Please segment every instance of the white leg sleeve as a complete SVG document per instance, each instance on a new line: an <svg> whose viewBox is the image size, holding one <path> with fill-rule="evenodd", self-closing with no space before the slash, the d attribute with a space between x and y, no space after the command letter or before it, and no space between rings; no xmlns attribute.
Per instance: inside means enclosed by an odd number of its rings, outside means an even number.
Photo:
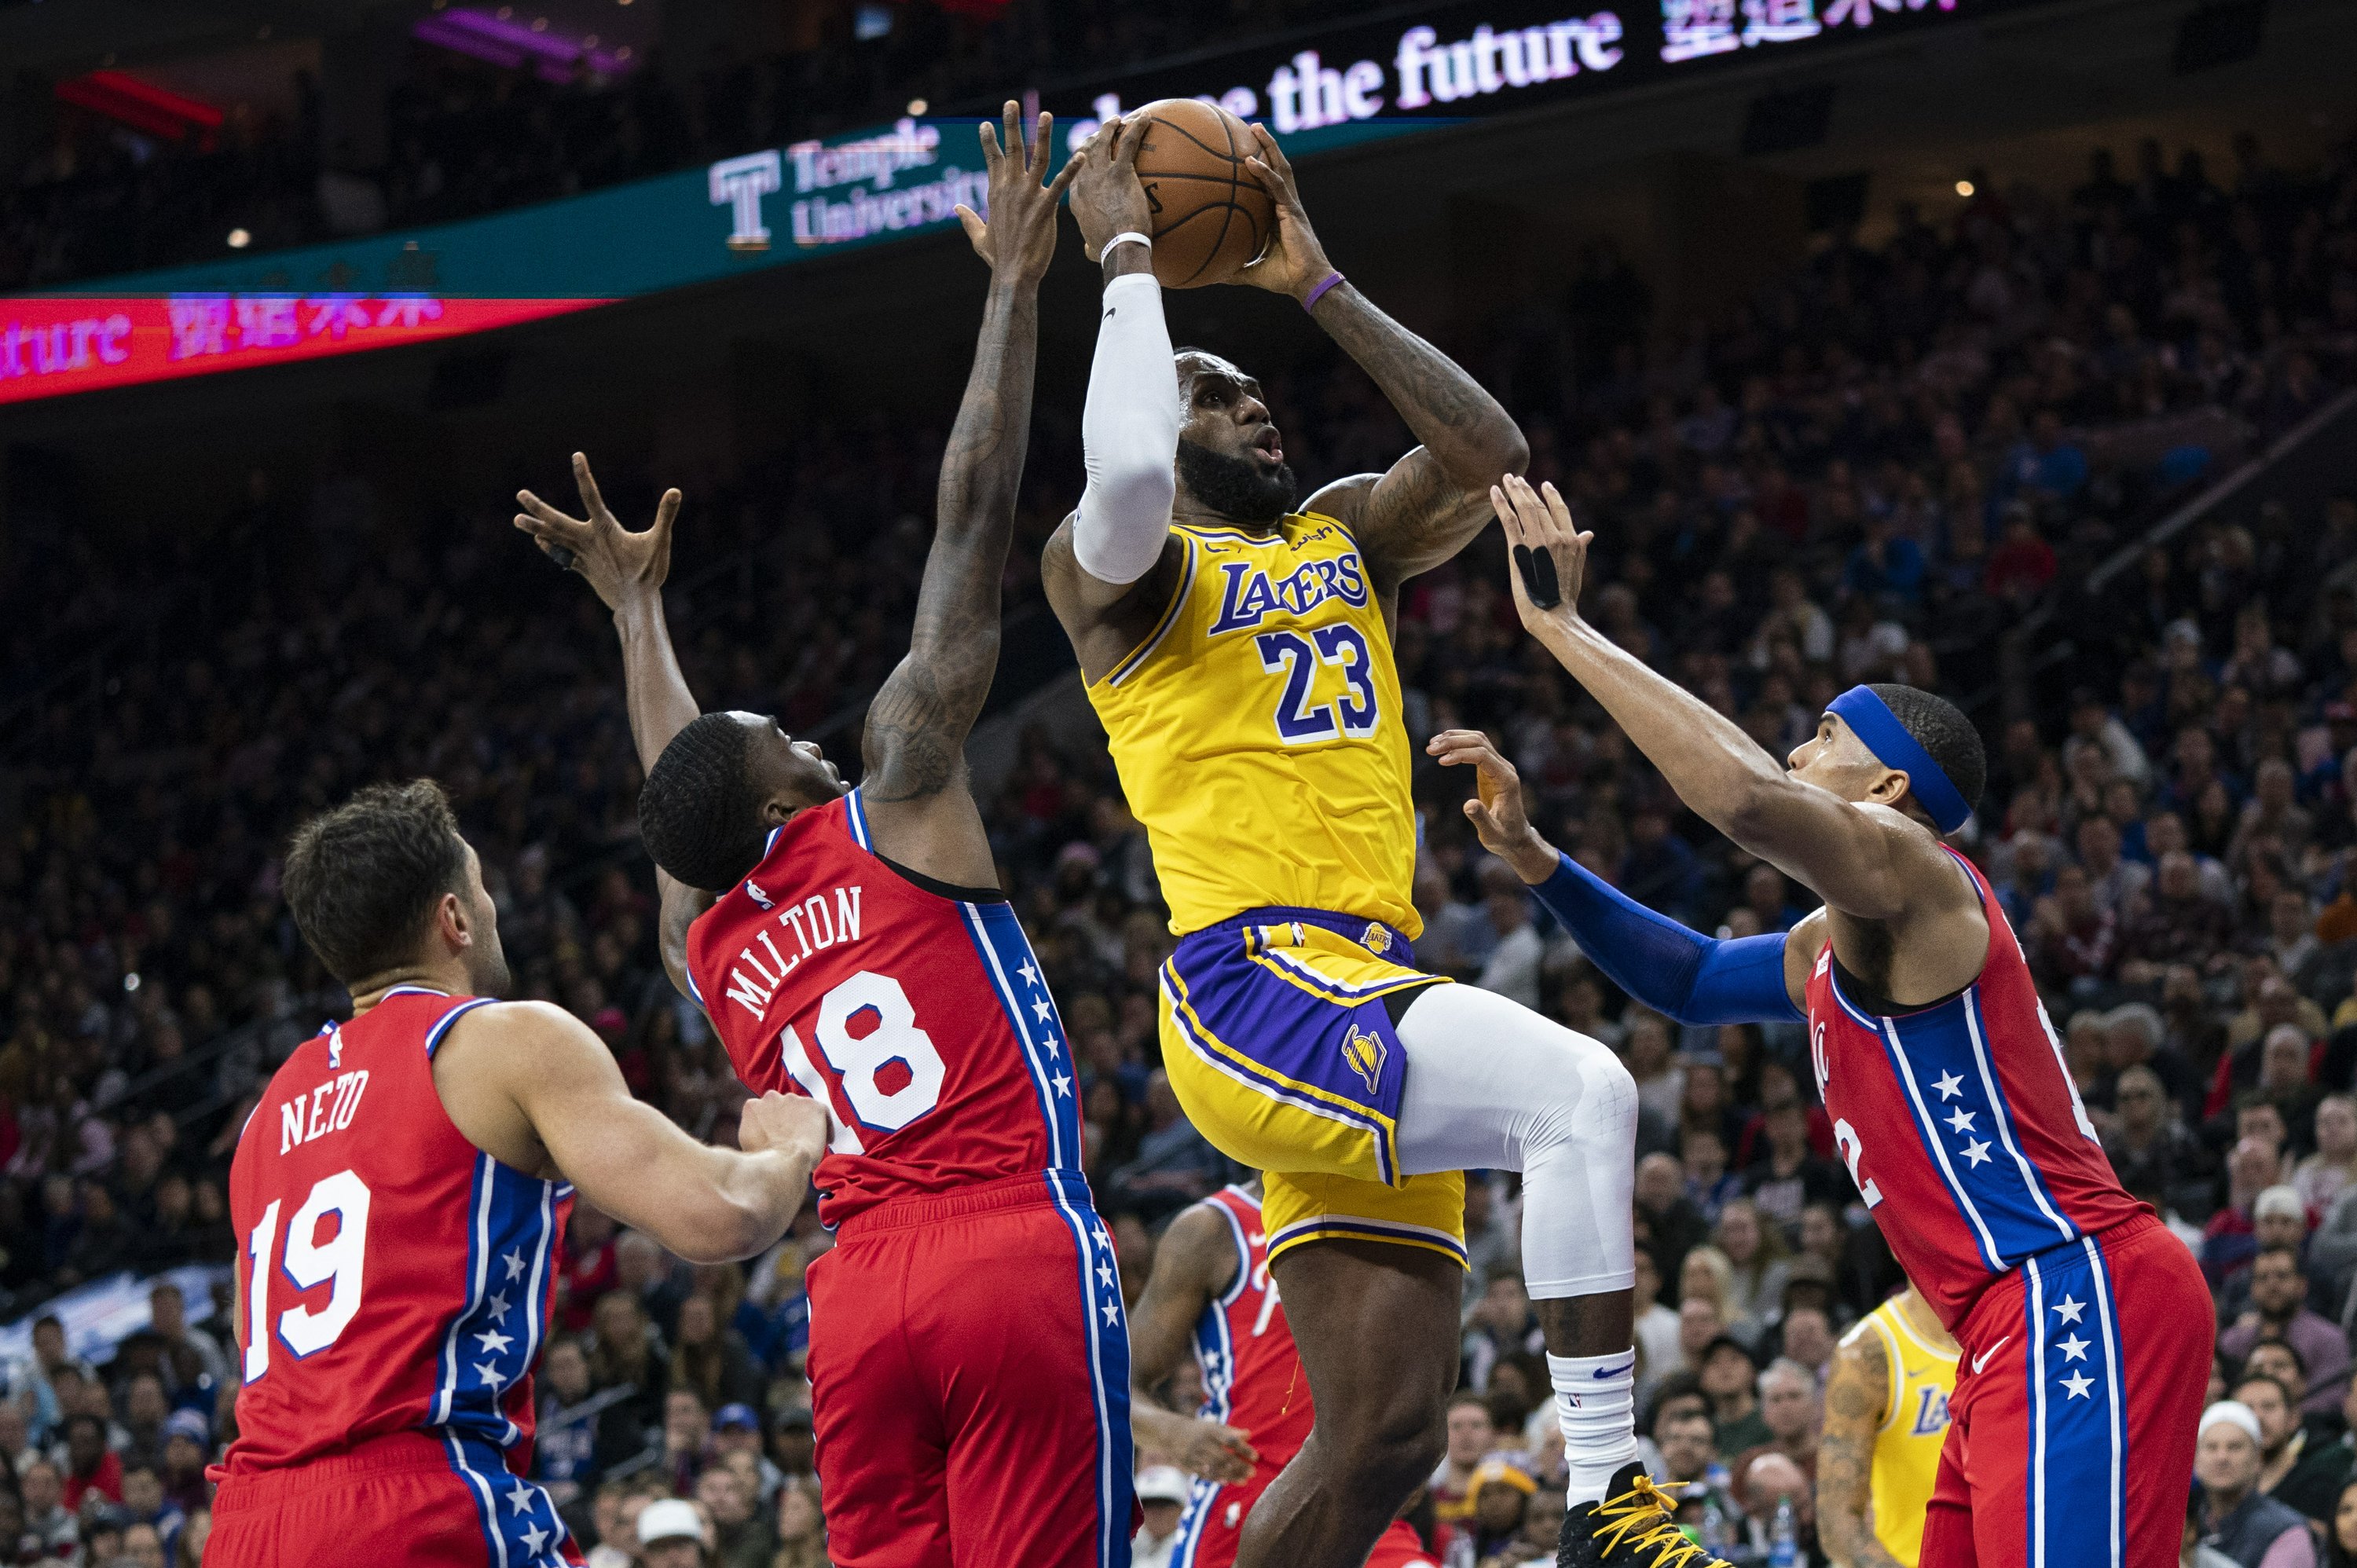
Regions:
<svg viewBox="0 0 2357 1568"><path fill-rule="evenodd" d="M1419 993L1397 1025L1407 1063L1398 1131L1401 1162L1409 1173L1481 1168L1514 1169L1523 1176L1523 1260L1528 1294L1537 1300L1607 1293L1633 1285L1632 1191L1637 1098L1633 1079L1609 1047L1496 994L1462 983L1430 986Z"/></svg>

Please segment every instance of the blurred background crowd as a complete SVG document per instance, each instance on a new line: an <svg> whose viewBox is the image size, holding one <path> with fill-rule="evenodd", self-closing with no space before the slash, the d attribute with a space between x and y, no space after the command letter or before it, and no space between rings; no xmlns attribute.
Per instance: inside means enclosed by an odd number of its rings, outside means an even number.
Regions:
<svg viewBox="0 0 2357 1568"><path fill-rule="evenodd" d="M1726 310L1662 329L1649 276L1597 241L1509 310L1446 341L1523 423L1534 459L1596 532L1587 615L1783 755L1852 682L1904 680L1964 702L1990 743L1990 789L1960 843L1997 886L2115 1169L2196 1251L2217 1297L2217 1386L2256 1412L2255 1440L2204 1442L2200 1477L2219 1517L2258 1498L2315 1524L2314 1561L2353 1561L2352 1342L2357 1281L2357 489L2184 522L2181 504L2357 386L2357 148L2290 167L2245 135L2228 167L2169 146L2086 147L2083 180L2045 190L1975 169L1972 199L1936 218L1910 209L1872 246L1841 231ZM6 789L0 894L0 1316L32 1319L0 1406L0 1562L196 1563L208 1526L203 1471L233 1422L226 1288L145 1283L182 1265L231 1262L225 1166L261 1082L347 1001L297 940L276 886L292 824L369 780L440 779L482 857L520 993L562 1004L606 1039L633 1090L704 1138L730 1138L741 1090L702 1017L662 976L614 638L590 595L533 557L496 501L398 516L362 472L292 486L259 468L235 508L124 553L59 527L19 530L0 582ZM1418 765L1420 961L1610 1043L1639 1080L1640 1400L1651 1455L1732 1553L1765 1552L1781 1504L1812 1563L1821 1386L1841 1334L1903 1282L1836 1159L1797 1026L1683 1029L1625 1001L1469 835L1460 778ZM585 1208L568 1235L535 1462L600 1568L653 1562L670 1530L726 1568L812 1568L827 1561L812 1451L802 1271L830 1242L812 1215L753 1265L690 1268ZM1085 1076L1088 1171L1134 1301L1169 1217L1241 1174L1189 1126L1158 1068L1151 977L1170 944L1148 850L1073 691L1036 590L1038 548L1078 492L1078 405L1042 392L1009 585L1007 661L979 770L1003 876L1052 982ZM1189 17L1068 1L1016 6L986 35L958 25L727 65L683 102L651 72L613 83L417 73L396 92L394 221L458 216L893 112L914 89L945 98L1038 62L1166 48ZM694 488L672 596L683 664L704 704L769 711L850 765L866 698L903 651L943 431L845 400L803 424L791 446ZM1710 833L1516 624L1493 534L1405 591L1396 643L1411 730L1486 728L1519 767L1540 829L1631 897L1706 931L1788 929L1813 897ZM1464 1370L1445 1462L1413 1516L1444 1568L1552 1563L1561 1462L1534 1318L1520 1283L1515 1179L1469 1181ZM147 158L119 142L68 133L0 200L0 287L174 259L188 204L233 185L277 190L270 243L314 237L312 136L262 124L205 154ZM1369 381L1329 348L1255 365L1306 485L1389 464L1410 442ZM47 1304L128 1273L146 1323L90 1365ZM1178 1512L1167 1455L1147 1454L1140 1563L1157 1566ZM633 520L673 474L607 469L606 492Z"/></svg>

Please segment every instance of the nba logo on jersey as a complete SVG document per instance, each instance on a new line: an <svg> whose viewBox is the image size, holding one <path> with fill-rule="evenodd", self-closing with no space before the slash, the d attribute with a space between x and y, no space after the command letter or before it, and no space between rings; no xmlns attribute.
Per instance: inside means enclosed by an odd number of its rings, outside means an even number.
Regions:
<svg viewBox="0 0 2357 1568"><path fill-rule="evenodd" d="M1379 1082L1387 1050L1380 1037L1362 1030L1353 1030L1343 1046L1343 1054L1346 1061L1366 1084L1371 1096L1378 1092Z"/></svg>
<svg viewBox="0 0 2357 1568"><path fill-rule="evenodd" d="M774 909L776 902L755 883L748 879L743 884L747 894L757 906L765 910Z"/></svg>

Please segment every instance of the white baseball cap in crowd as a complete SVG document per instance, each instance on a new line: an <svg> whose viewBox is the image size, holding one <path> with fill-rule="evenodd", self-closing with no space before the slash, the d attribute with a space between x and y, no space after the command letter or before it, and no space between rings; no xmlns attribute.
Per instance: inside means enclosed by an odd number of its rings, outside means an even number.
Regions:
<svg viewBox="0 0 2357 1568"><path fill-rule="evenodd" d="M2259 1422L2255 1414L2248 1406L2235 1401L2226 1400L2212 1403L2204 1411L2199 1420L2197 1434L2201 1435L2213 1426L2222 1423L2233 1425L2242 1431L2256 1444L2264 1442Z"/></svg>
<svg viewBox="0 0 2357 1568"><path fill-rule="evenodd" d="M1136 1478L1135 1492L1140 1503L1163 1502L1184 1504L1188 1499L1189 1487L1186 1477L1178 1468L1168 1466L1154 1466L1146 1469Z"/></svg>
<svg viewBox="0 0 2357 1568"><path fill-rule="evenodd" d="M693 1504L679 1498L661 1498L648 1502L638 1517L637 1532L639 1541L643 1547L672 1540L690 1538L701 1542L703 1539L703 1520Z"/></svg>

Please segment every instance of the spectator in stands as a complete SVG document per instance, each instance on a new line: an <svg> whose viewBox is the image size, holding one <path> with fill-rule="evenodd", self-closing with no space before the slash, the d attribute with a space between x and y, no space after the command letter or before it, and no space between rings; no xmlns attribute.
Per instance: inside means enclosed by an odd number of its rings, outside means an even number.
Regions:
<svg viewBox="0 0 2357 1568"><path fill-rule="evenodd" d="M1753 1352L1733 1335L1722 1333L1706 1346L1697 1360L1702 1391L1709 1400L1716 1450L1723 1459L1730 1460L1739 1454L1771 1442L1773 1434L1760 1413L1757 1383L1759 1367Z"/></svg>
<svg viewBox="0 0 2357 1568"><path fill-rule="evenodd" d="M1685 1494L1718 1509L1723 1517L1732 1518L1740 1511L1728 1491L1732 1473L1717 1454L1714 1424L1706 1410L1695 1402L1668 1405L1656 1415L1652 1434L1662 1461L1654 1478L1689 1489Z"/></svg>
<svg viewBox="0 0 2357 1568"><path fill-rule="evenodd" d="M2222 966L2232 939L2231 911L2202 890L2193 857L2180 849L2159 855L2151 889L2133 901L2121 936L2117 978L2127 986L2148 986L2160 983L2170 964L2185 961L2212 971Z"/></svg>
<svg viewBox="0 0 2357 1568"><path fill-rule="evenodd" d="M2298 1402L2312 1410L2330 1411L2340 1407L2340 1382L2352 1365L2348 1339L2337 1325L2308 1308L2308 1284L2296 1246L2274 1245L2258 1251L2250 1268L2249 1305L2219 1337L2220 1349L2240 1361L2263 1339L2281 1339L2298 1353L2317 1392Z"/></svg>
<svg viewBox="0 0 2357 1568"><path fill-rule="evenodd" d="M1738 1494L1743 1505L1742 1528L1752 1562L1767 1562L1781 1506L1789 1505L1792 1515L1798 1560L1816 1562L1819 1550L1814 1529L1813 1486L1802 1468L1783 1454L1771 1450L1760 1453L1736 1472Z"/></svg>
<svg viewBox="0 0 2357 1568"><path fill-rule="evenodd" d="M80 1530L77 1514L64 1503L63 1476L56 1463L43 1457L26 1466L19 1477L24 1513L24 1531L46 1554L70 1559L79 1552Z"/></svg>
<svg viewBox="0 0 2357 1568"><path fill-rule="evenodd" d="M1481 1462L1496 1447L1498 1437L1488 1404L1479 1392L1466 1388L1451 1397L1446 1411L1446 1455L1427 1485L1438 1520L1452 1524L1469 1519L1469 1495L1474 1477Z"/></svg>
<svg viewBox="0 0 2357 1568"><path fill-rule="evenodd" d="M2227 1400L2212 1405L2201 1415L2197 1448L2196 1477L2201 1487L2202 1542L2243 1568L2312 1568L2315 1553L2303 1519L2289 1507L2264 1495L2256 1486L2262 1464L2262 1432L2256 1417L2247 1407Z"/></svg>
<svg viewBox="0 0 2357 1568"><path fill-rule="evenodd" d="M1800 1466L1813 1489L1816 1468L1816 1449L1821 1413L1818 1383L1813 1371L1794 1360L1779 1358L1759 1378L1760 1418L1770 1436L1762 1444L1736 1456L1729 1466L1736 1475L1745 1474L1751 1459L1764 1452L1779 1453Z"/></svg>
<svg viewBox="0 0 2357 1568"><path fill-rule="evenodd" d="M617 1289L636 1300L644 1317L668 1343L675 1335L679 1307L692 1291L687 1270L668 1255L653 1238L639 1230L625 1230L616 1240Z"/></svg>
<svg viewBox="0 0 2357 1568"><path fill-rule="evenodd" d="M1211 1193L1228 1178L1229 1164L1186 1119L1165 1074L1157 1069L1146 1079L1145 1098L1148 1125L1135 1159L1106 1176L1104 1204L1108 1208L1127 1208L1159 1219Z"/></svg>
<svg viewBox="0 0 2357 1568"><path fill-rule="evenodd" d="M193 1326L187 1320L184 1296L178 1286L169 1281L159 1281L149 1289L151 1330L161 1337L169 1352L184 1351L196 1359L211 1389L217 1390L229 1385L227 1359L218 1339L206 1330ZM178 1358L176 1354L166 1364L176 1365Z"/></svg>
<svg viewBox="0 0 2357 1568"><path fill-rule="evenodd" d="M1168 1568L1189 1488L1184 1474L1170 1466L1154 1466L1141 1472L1136 1480L1136 1496L1144 1518L1131 1542L1131 1568Z"/></svg>
<svg viewBox="0 0 2357 1568"><path fill-rule="evenodd" d="M2133 1188L2151 1187L2169 1195L2172 1207L2184 1207L2189 1197L2205 1203L2213 1165L2202 1145L2180 1122L2158 1075L2147 1066L2135 1066L2120 1073L2115 1093L2115 1114L2103 1146L2122 1183Z"/></svg>
<svg viewBox="0 0 2357 1568"><path fill-rule="evenodd" d="M2306 1434L2302 1457L2272 1490L2272 1495L2306 1517L2326 1526L2330 1533L2337 1503L2357 1470L2357 1385L2352 1381L2341 1389L2337 1417L2309 1416L2303 1423Z"/></svg>
<svg viewBox="0 0 2357 1568"><path fill-rule="evenodd" d="M1491 1270L1501 1267L1518 1268L1520 1252L1519 1215L1511 1210L1501 1215L1499 1197L1490 1181L1477 1173L1467 1174L1465 1223L1468 1268L1465 1300L1469 1307L1485 1287Z"/></svg>
<svg viewBox="0 0 2357 1568"><path fill-rule="evenodd" d="M190 1519L210 1505L210 1491L203 1474L210 1458L210 1431L206 1416L199 1411L182 1410L174 1412L166 1423L161 1479L167 1502Z"/></svg>
<svg viewBox="0 0 2357 1568"><path fill-rule="evenodd" d="M758 1509L754 1492L735 1466L714 1463L698 1477L694 1497L710 1520L713 1545L708 1561L716 1568L768 1568L778 1546L771 1520Z"/></svg>
<svg viewBox="0 0 2357 1568"><path fill-rule="evenodd" d="M827 1568L824 1526L813 1481L806 1477L787 1483L779 1490L776 1506L776 1530L780 1545L770 1568Z"/></svg>
<svg viewBox="0 0 2357 1568"><path fill-rule="evenodd" d="M102 1417L80 1411L68 1416L62 1425L65 1438L65 1466L61 1480L61 1498L66 1509L80 1509L86 1497L94 1493L112 1504L122 1501L122 1457L109 1446L107 1423Z"/></svg>
<svg viewBox="0 0 2357 1568"><path fill-rule="evenodd" d="M1796 1099L1768 1109L1763 1124L1765 1152L1744 1174L1745 1189L1762 1217L1788 1228L1797 1228L1803 1209L1812 1201L1846 1201L1847 1177L1815 1154L1810 1141L1807 1108Z"/></svg>
<svg viewBox="0 0 2357 1568"><path fill-rule="evenodd" d="M1635 1251L1632 1302L1634 1316L1633 1338L1638 1356L1638 1402L1641 1407L1652 1385L1676 1369L1682 1359L1678 1347L1679 1316L1659 1300L1662 1283L1659 1268L1650 1249L1641 1246Z"/></svg>
<svg viewBox="0 0 2357 1568"><path fill-rule="evenodd" d="M1684 1192L1684 1174L1679 1160L1668 1155L1652 1154L1639 1159L1634 1176L1634 1201L1638 1220L1665 1278L1679 1279L1685 1253L1706 1238L1707 1227Z"/></svg>
<svg viewBox="0 0 2357 1568"><path fill-rule="evenodd" d="M1503 1358L1544 1351L1544 1338L1522 1275L1515 1270L1501 1269L1491 1272L1482 1295L1469 1314L1462 1347L1465 1384L1474 1390L1488 1391L1492 1370Z"/></svg>
<svg viewBox="0 0 2357 1568"><path fill-rule="evenodd" d="M536 1390L539 1404L533 1455L534 1477L542 1482L560 1509L569 1507L579 1496L596 1489L600 1471L597 1457L599 1421L605 1411L595 1403L588 1358L577 1337L564 1335L551 1341L538 1370Z"/></svg>
<svg viewBox="0 0 2357 1568"><path fill-rule="evenodd" d="M1807 1370L1816 1387L1822 1391L1837 1342L1831 1314L1825 1305L1796 1305L1786 1307L1780 1327L1781 1355Z"/></svg>
<svg viewBox="0 0 2357 1568"><path fill-rule="evenodd" d="M1532 919L1532 897L1519 876L1501 861L1484 866L1481 875L1484 907L1495 938L1475 984L1514 1000L1535 1011L1541 1007L1540 970L1544 948Z"/></svg>
<svg viewBox="0 0 2357 1568"><path fill-rule="evenodd" d="M648 1502L637 1516L636 1530L642 1568L705 1568L712 1561L707 1546L707 1524L693 1503L675 1498L661 1498Z"/></svg>
<svg viewBox="0 0 2357 1568"><path fill-rule="evenodd" d="M2325 1548L2319 1562L2327 1568L2357 1568L2357 1482L2345 1483L2337 1498L2330 1501L2320 1519L2325 1532Z"/></svg>
<svg viewBox="0 0 2357 1568"><path fill-rule="evenodd" d="M1782 1225L1763 1223L1758 1208L1749 1199L1738 1199L1725 1206L1713 1234L1713 1243L1729 1264L1730 1305L1736 1323L1749 1326L1754 1337L1778 1315L1790 1272L1787 1261L1786 1230Z"/></svg>
<svg viewBox="0 0 2357 1568"><path fill-rule="evenodd" d="M2301 1459L2307 1437L2295 1401L2295 1391L2272 1375L2247 1370L2229 1388L2228 1398L2247 1407L2257 1420L2260 1427L2261 1469L2255 1484L2260 1492L2272 1495Z"/></svg>
<svg viewBox="0 0 2357 1568"><path fill-rule="evenodd" d="M687 1389L696 1393L708 1408L757 1402L761 1396L761 1380L741 1337L724 1324L713 1297L699 1293L687 1298L679 1308L677 1341L673 1350L668 1383L672 1390Z"/></svg>
<svg viewBox="0 0 2357 1568"><path fill-rule="evenodd" d="M2262 1136L2238 1136L2226 1160L2227 1184L2226 1200L2212 1216L2205 1229L2201 1261L2215 1290L2229 1273L2244 1266L2256 1249L2255 1204L2262 1193L2277 1186L2283 1165L2276 1144Z"/></svg>
<svg viewBox="0 0 2357 1568"><path fill-rule="evenodd" d="M2318 1101L2313 1119L2313 1152L2301 1160L2293 1171L2292 1183L2311 1216L2329 1215L2336 1199L2357 1175L2357 1101L2345 1093L2326 1095Z"/></svg>
<svg viewBox="0 0 2357 1568"><path fill-rule="evenodd" d="M773 1505L778 1489L786 1477L766 1455L760 1415L754 1407L739 1403L727 1405L716 1412L713 1420L712 1448L716 1459L729 1460L741 1454L747 1460L759 1508L769 1509Z"/></svg>
<svg viewBox="0 0 2357 1568"><path fill-rule="evenodd" d="M788 1482L815 1478L813 1418L808 1404L791 1404L778 1410L772 1423L769 1445L769 1459Z"/></svg>
<svg viewBox="0 0 2357 1568"><path fill-rule="evenodd" d="M700 1396L689 1389L673 1389L666 1396L660 1441L659 1473L667 1479L673 1492L683 1497L691 1494L710 1456L709 1416Z"/></svg>
<svg viewBox="0 0 2357 1568"><path fill-rule="evenodd" d="M668 1369L653 1356L654 1332L643 1316L639 1294L619 1288L600 1298L595 1310L596 1333L588 1355L595 1388L600 1392L621 1391L610 1415L600 1415L596 1462L600 1472L610 1470L647 1444L649 1433L664 1424Z"/></svg>

